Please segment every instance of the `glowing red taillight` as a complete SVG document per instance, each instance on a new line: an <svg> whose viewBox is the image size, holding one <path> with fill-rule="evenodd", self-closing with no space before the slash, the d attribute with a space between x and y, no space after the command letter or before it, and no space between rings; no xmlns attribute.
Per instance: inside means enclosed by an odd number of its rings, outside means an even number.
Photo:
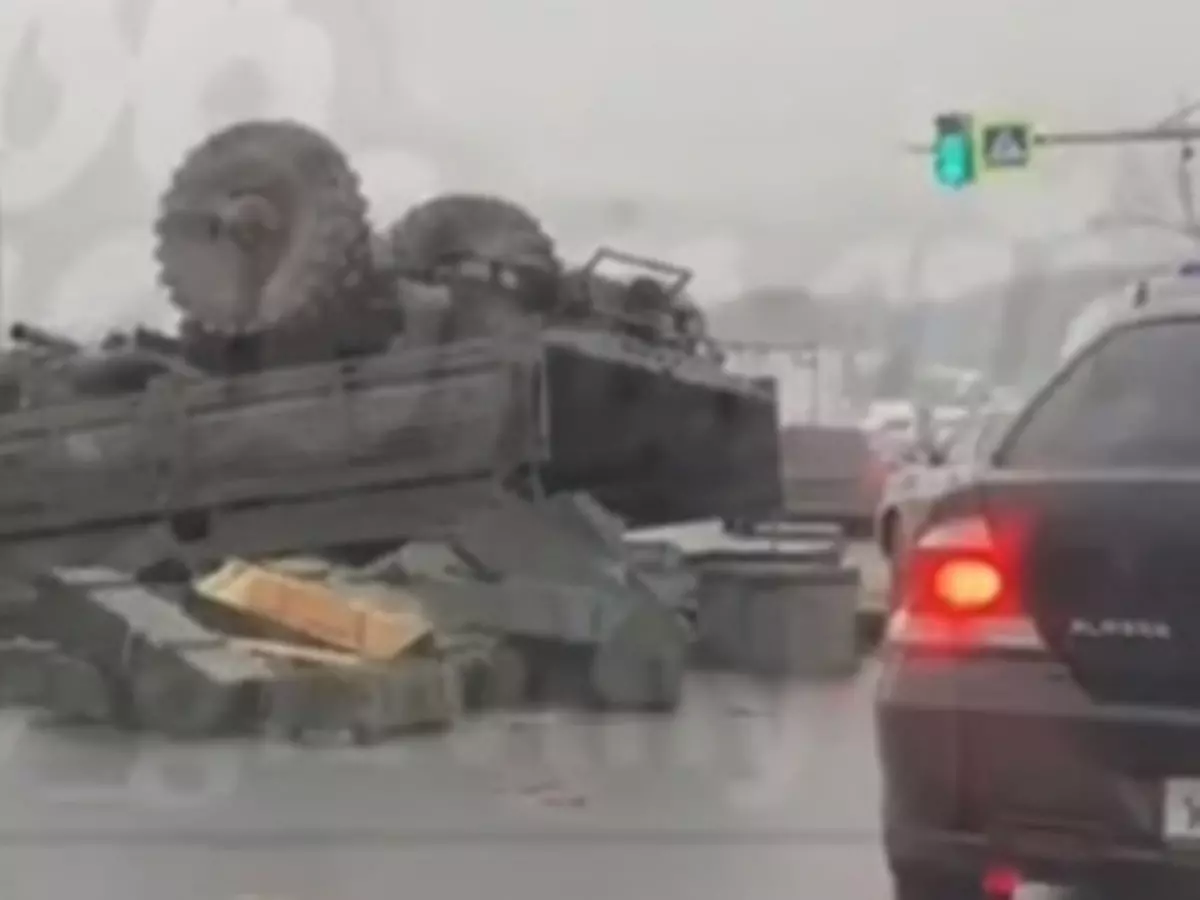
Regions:
<svg viewBox="0 0 1200 900"><path fill-rule="evenodd" d="M905 601L910 607L927 614L957 616L975 616L1001 612L1000 607L1016 602L1019 555L1019 546L1014 535L1001 531L984 518L972 516L953 520L937 525L919 537L910 551Z"/></svg>
<svg viewBox="0 0 1200 900"><path fill-rule="evenodd" d="M994 562L984 559L968 558L951 558L940 562L933 571L930 586L933 598L948 609L966 612L975 612L987 609L998 603L1003 594L1005 586L1005 576Z"/></svg>
<svg viewBox="0 0 1200 900"><path fill-rule="evenodd" d="M918 538L908 555L900 607L889 624L889 636L892 641L924 645L967 646L986 644L1029 647L1041 645L1035 627L1026 615L1021 594L1021 554L1023 531L1010 521L1002 525L980 516L965 516L937 524Z"/></svg>

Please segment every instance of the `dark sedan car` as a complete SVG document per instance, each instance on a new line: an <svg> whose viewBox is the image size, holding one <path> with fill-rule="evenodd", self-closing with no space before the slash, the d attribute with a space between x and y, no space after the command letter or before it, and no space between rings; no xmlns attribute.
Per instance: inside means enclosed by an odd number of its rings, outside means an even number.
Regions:
<svg viewBox="0 0 1200 900"><path fill-rule="evenodd" d="M888 624L876 708L878 749L884 784L884 845L898 900L948 900L1008 894L1025 881L1079 885L1104 897L1200 897L1200 281L1192 281L1195 303L1141 293L1130 314L1073 356L1014 419L983 467L939 499L916 534L901 569L901 603Z"/></svg>

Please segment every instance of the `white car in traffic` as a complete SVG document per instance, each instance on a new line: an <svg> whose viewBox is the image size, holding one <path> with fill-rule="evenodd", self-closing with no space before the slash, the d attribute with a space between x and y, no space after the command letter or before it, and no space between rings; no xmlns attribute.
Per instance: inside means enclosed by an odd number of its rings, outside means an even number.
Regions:
<svg viewBox="0 0 1200 900"><path fill-rule="evenodd" d="M1015 411L1007 406L985 410L969 418L944 442L914 453L914 457L900 464L887 479L876 517L875 533L877 542L885 557L894 562L924 518L933 502L948 489L967 480L978 462L983 461Z"/></svg>

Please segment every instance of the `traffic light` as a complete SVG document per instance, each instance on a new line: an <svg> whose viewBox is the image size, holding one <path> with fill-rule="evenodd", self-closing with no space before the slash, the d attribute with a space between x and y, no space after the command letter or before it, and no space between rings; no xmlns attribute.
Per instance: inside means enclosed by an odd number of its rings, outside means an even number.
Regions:
<svg viewBox="0 0 1200 900"><path fill-rule="evenodd" d="M935 139L933 147L933 159L934 175L939 184L952 189L960 189L973 183L976 178L976 158L973 120L971 115L960 113L938 115L935 120Z"/></svg>

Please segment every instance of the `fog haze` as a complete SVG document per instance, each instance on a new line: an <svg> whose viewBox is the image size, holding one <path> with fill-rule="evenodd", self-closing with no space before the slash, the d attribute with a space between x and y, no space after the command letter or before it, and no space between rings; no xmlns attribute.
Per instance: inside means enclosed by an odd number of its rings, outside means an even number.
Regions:
<svg viewBox="0 0 1200 900"><path fill-rule="evenodd" d="M437 190L465 188L510 193L543 215L570 249L607 239L697 265L704 298L713 303L753 283L801 280L832 291L869 283L892 295L904 294L912 247L922 239L935 243L919 293L937 298L1004 275L1014 237L1052 237L1062 254L1085 258L1164 252L1164 241L1132 233L1077 239L1084 221L1114 206L1173 214L1169 151L1066 150L1043 153L1033 174L951 197L933 187L925 159L900 151L902 141L926 139L931 115L955 107L1027 117L1052 130L1148 123L1200 91L1188 50L1200 26L1200 6L1171 0L1109 5L1070 0L984 4L971 0L843 0L839 2L620 0L605 3L457 0L297 0L208 0L9 0L0 10L0 81L4 128L0 169L7 310L69 327L102 321L113 309L137 319L156 309L149 237L155 199L174 161L207 130L246 115L293 115L330 130L360 165L381 221Z"/></svg>

